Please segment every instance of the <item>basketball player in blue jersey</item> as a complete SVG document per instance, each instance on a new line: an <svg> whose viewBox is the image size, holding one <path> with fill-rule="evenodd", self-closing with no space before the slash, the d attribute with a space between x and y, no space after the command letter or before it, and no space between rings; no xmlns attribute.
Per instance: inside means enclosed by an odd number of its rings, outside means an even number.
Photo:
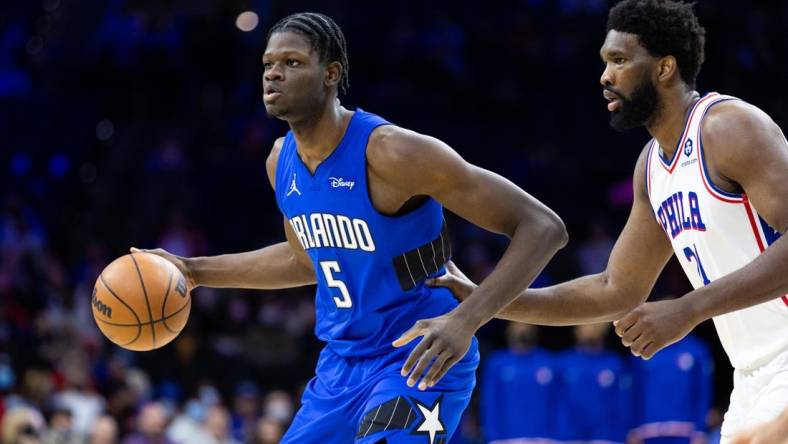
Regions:
<svg viewBox="0 0 788 444"><path fill-rule="evenodd" d="M501 318L535 324L564 325L618 320L615 331L634 354L646 358L682 338L700 322L712 317L722 343L734 367L734 388L721 433L726 443L738 430L775 418L788 403L788 239L779 236L788 229L788 144L779 127L760 109L735 98L714 93L701 96L694 87L704 56L704 31L689 4L668 0L624 0L610 10L606 38L600 52L605 67L600 80L614 129L620 130L645 126L652 138L643 149L634 170L634 201L630 216L613 250L606 271L547 288L528 290L497 315ZM695 289L680 299L644 303L660 273L674 252ZM436 284L448 286L462 299L476 287L451 266L451 274L437 280Z"/></svg>
<svg viewBox="0 0 788 444"><path fill-rule="evenodd" d="M553 212L507 180L465 162L456 152L440 141L390 124L374 114L342 107L337 98L339 90L347 89L349 67L343 33L333 20L321 14L301 13L283 19L270 30L263 59L263 98L268 114L288 122L291 130L275 142L267 163L267 173L283 216L287 241L252 252L200 258L179 258L160 250L152 250L177 264L193 286L271 289L317 284L316 307L316 335L327 343L317 363L316 375L305 389L301 406L282 443L446 443L456 428L473 390L479 357L474 332L533 281L554 253L566 243L565 226ZM490 277L461 304L447 290L427 288L424 280L442 273L451 251L444 224L442 206L486 229L509 236L512 242Z"/></svg>

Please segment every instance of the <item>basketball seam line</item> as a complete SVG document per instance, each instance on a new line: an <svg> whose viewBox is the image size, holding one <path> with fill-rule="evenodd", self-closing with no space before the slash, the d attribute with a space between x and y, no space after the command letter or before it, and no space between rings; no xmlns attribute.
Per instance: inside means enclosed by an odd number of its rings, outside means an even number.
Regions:
<svg viewBox="0 0 788 444"><path fill-rule="evenodd" d="M142 275L136 260L134 257L134 254L130 254L131 258L135 266L137 273L139 277L149 315L149 320L153 322L152 312L144 282ZM152 348L156 349L156 339L155 328L153 323L151 323L152 337Z"/></svg>
<svg viewBox="0 0 788 444"><path fill-rule="evenodd" d="M138 329L137 334L133 340L123 345L128 345L136 341L139 337L141 333L142 325L141 321L139 317L130 305L129 305L118 296L108 285L103 277L103 273L99 277L99 279L106 289L117 299L125 306L126 306L138 321ZM94 319L97 319L94 315Z"/></svg>
<svg viewBox="0 0 788 444"><path fill-rule="evenodd" d="M154 321L133 323L126 324L122 323L117 323L104 320L105 319L95 318L95 319L107 325L118 327L131 327L136 326L140 327L168 320L176 316L190 305L190 299L184 305L174 312L160 319Z"/></svg>

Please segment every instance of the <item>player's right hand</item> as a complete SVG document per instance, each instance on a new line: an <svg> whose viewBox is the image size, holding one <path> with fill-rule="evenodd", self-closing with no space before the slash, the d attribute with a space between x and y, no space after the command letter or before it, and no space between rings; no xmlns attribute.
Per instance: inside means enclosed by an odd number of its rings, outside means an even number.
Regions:
<svg viewBox="0 0 788 444"><path fill-rule="evenodd" d="M439 277L427 280L426 284L431 287L444 287L449 289L458 300L463 301L479 286L472 281L450 260L446 265L446 273Z"/></svg>
<svg viewBox="0 0 788 444"><path fill-rule="evenodd" d="M188 258L186 258L174 255L165 250L160 248L154 249L139 249L135 247L131 247L129 252L134 253L143 252L157 255L167 260L175 265L180 270L187 282L187 291L190 291L196 287L197 287L192 271L188 264Z"/></svg>

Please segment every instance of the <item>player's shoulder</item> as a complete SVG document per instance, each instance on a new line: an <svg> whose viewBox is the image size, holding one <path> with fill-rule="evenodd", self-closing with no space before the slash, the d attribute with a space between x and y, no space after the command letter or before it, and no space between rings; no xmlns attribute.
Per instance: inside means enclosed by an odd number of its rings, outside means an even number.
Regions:
<svg viewBox="0 0 788 444"><path fill-rule="evenodd" d="M390 176L399 180L407 177L417 181L426 180L438 182L450 174L450 165L457 166L460 158L447 144L436 138L394 125L385 125L377 127L370 136L367 148L367 161L370 169L379 173L384 176ZM437 168L436 165L442 165L448 168Z"/></svg>
<svg viewBox="0 0 788 444"><path fill-rule="evenodd" d="M411 130L394 125L381 125L374 129L369 138L367 149L367 156L370 163L375 163L396 164L416 161L422 153L419 148L429 139L428 136L423 135Z"/></svg>
<svg viewBox="0 0 788 444"><path fill-rule="evenodd" d="M755 168L767 168L772 165L776 156L784 156L779 152L784 149L784 137L780 129L770 116L756 106L740 100L724 100L710 107L701 125L701 138L703 151L708 163L723 176L735 179L745 171L750 171Z"/></svg>
<svg viewBox="0 0 788 444"><path fill-rule="evenodd" d="M709 108L701 124L701 132L704 148L717 151L732 149L736 150L744 144L749 144L770 133L779 130L776 124L767 113L756 106L742 100L723 100Z"/></svg>
<svg viewBox="0 0 788 444"><path fill-rule="evenodd" d="M640 169L641 171L645 171L647 161L649 156L651 152L652 145L655 143L653 138L647 141L643 147L642 147L636 163L636 173Z"/></svg>
<svg viewBox="0 0 788 444"><path fill-rule="evenodd" d="M267 159L267 164L273 163L274 168L277 162L283 146L284 145L285 137L278 137L274 142L272 146L271 150Z"/></svg>
<svg viewBox="0 0 788 444"><path fill-rule="evenodd" d="M702 127L720 131L728 130L731 125L739 125L743 126L754 125L761 123L770 122L771 118L762 110L757 106L743 100L732 97L727 97L714 103L709 107L703 120Z"/></svg>
<svg viewBox="0 0 788 444"><path fill-rule="evenodd" d="M285 141L285 137L278 137L274 142L271 150L266 160L266 169L269 180L272 186L275 186L276 169L280 153Z"/></svg>

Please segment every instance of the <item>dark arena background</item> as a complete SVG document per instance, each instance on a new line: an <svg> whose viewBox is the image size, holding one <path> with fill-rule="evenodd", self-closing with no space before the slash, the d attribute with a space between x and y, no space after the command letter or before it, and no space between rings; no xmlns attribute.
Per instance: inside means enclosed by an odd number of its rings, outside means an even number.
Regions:
<svg viewBox="0 0 788 444"><path fill-rule="evenodd" d="M132 247L163 248L185 257L251 250L283 240L282 220L265 174L265 161L274 139L287 131L285 123L266 117L261 97L262 56L267 29L280 18L297 11L318 11L333 17L347 34L351 90L340 98L344 106L378 113L398 125L443 139L469 161L507 177L554 209L566 222L571 242L555 257L535 285L546 285L602 270L632 203L632 170L648 134L642 129L620 134L611 130L599 80L603 67L599 57L610 0L535 0L475 2L401 0L396 2L232 0L10 0L0 5L0 408L3 442L12 443L275 443L298 407L302 387L312 375L321 344L314 338L314 287L283 291L194 290L189 324L174 342L154 352L127 352L103 338L89 310L92 286L103 267ZM587 390L561 378L566 366L576 366L574 329L539 327L537 337L525 335L545 352L534 385L550 386L549 394L516 384L520 397L501 397L495 412L486 392L501 391L488 358L507 346L507 323L493 320L478 332L482 356L474 398L452 443L482 443L506 438L562 440L556 436L508 436L494 418L544 415L561 424L599 410L598 422L621 431L613 442L639 439L630 432L640 425L628 417L643 386L629 370L634 359L611 332L605 340L610 368L591 369L601 387L615 386L579 403L565 402L573 392ZM698 79L698 91L731 94L759 106L783 128L788 127L788 30L788 1L699 1L695 9L707 33L706 60ZM704 369L689 385L703 436L713 443L732 387L732 370L709 321L692 333L708 346L696 355L679 356L684 364ZM508 242L447 214L456 264L477 282L489 273ZM680 297L691 288L679 265L672 260L650 298Z"/></svg>

